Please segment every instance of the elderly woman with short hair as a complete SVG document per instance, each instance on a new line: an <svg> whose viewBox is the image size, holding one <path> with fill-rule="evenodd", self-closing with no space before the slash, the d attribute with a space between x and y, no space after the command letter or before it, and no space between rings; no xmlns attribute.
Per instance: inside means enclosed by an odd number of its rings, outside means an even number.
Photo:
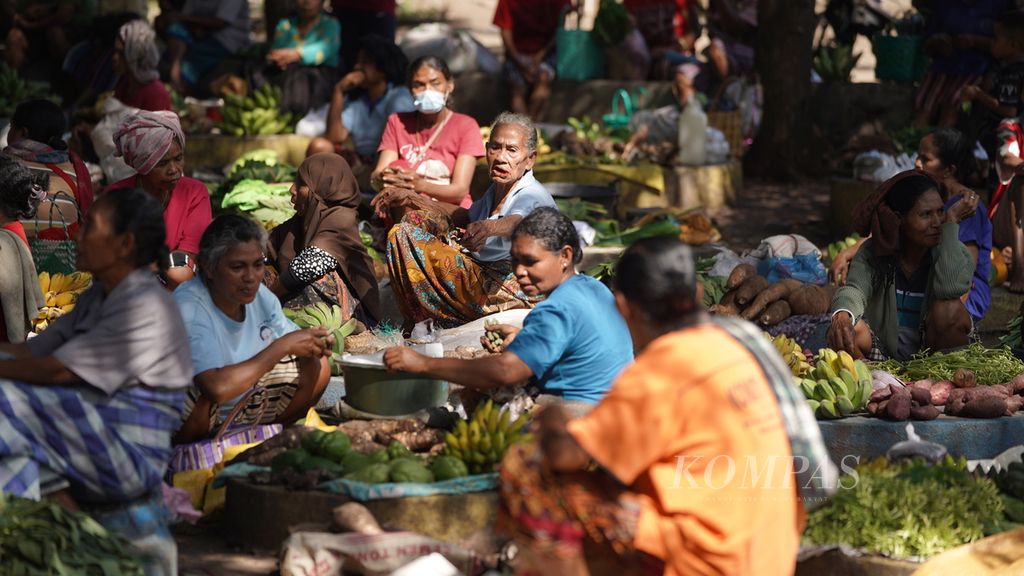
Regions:
<svg viewBox="0 0 1024 576"><path fill-rule="evenodd" d="M330 378L327 360L333 343L324 328L301 329L284 316L279 299L263 284L266 231L255 222L243 216L231 214L221 216L214 220L203 235L199 249L199 272L198 277L181 285L174 294L186 325L194 370L194 382L186 403L184 423L175 438L176 443L192 442L206 437L225 421L239 402L245 401L233 423L241 425L288 424L303 416L318 400Z"/></svg>
<svg viewBox="0 0 1024 576"><path fill-rule="evenodd" d="M389 232L387 252L391 284L408 327L417 322L431 318L443 327L452 327L504 310L534 307L536 299L523 292L513 273L510 254L512 232L520 221L540 206L556 207L552 197L533 175L532 170L536 157L537 133L531 120L523 115L504 112L495 121L485 150L492 185L468 210L429 200L408 191L387 189L373 201L378 213L404 211L402 221Z"/></svg>

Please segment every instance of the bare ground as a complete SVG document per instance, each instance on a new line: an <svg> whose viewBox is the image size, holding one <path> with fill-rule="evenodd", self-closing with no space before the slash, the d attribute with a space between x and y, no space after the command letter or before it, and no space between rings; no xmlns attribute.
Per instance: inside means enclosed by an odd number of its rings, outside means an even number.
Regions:
<svg viewBox="0 0 1024 576"><path fill-rule="evenodd" d="M827 219L827 212L829 200L829 185L825 179L792 184L780 184L761 182L747 182L735 205L712 211L711 215L722 234L723 242L735 250L740 251L756 247L764 237L781 234L801 234L821 248L832 241Z"/></svg>

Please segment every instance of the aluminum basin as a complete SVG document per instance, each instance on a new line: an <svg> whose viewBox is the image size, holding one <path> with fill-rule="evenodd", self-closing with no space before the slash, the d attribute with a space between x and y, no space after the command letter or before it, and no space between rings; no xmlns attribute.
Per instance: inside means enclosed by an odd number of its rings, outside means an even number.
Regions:
<svg viewBox="0 0 1024 576"><path fill-rule="evenodd" d="M346 394L345 401L349 406L361 411L384 416L400 416L410 414L428 408L444 405L448 400L449 387L447 382L405 373L388 373L382 365L342 360L341 364L344 377Z"/></svg>

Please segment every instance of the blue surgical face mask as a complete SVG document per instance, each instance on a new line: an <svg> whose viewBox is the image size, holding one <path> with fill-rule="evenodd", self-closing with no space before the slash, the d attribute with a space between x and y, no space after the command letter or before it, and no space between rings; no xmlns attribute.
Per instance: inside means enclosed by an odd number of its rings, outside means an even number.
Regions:
<svg viewBox="0 0 1024 576"><path fill-rule="evenodd" d="M440 112L445 106L447 96L442 92L430 89L424 91L414 95L413 101L414 109L422 113L432 114Z"/></svg>

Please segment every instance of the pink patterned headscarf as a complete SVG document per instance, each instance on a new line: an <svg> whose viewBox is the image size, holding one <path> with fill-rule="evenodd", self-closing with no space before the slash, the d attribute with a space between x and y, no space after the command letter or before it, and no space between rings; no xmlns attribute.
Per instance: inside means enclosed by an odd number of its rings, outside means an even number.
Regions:
<svg viewBox="0 0 1024 576"><path fill-rule="evenodd" d="M174 112L164 111L151 112L147 111L140 111L125 120L121 125L113 137L117 152L138 174L147 175L170 149L173 140L177 139L183 149L186 141L178 117Z"/></svg>

